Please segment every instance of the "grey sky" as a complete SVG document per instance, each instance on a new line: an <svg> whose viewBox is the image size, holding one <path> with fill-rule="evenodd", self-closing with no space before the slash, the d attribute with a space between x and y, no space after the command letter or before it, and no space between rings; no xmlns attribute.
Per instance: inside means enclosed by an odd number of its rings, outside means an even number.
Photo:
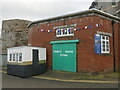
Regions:
<svg viewBox="0 0 120 90"><path fill-rule="evenodd" d="M0 3L0 13L2 13L2 17L0 17L0 22L1 22L3 21L1 20L16 19L23 19L33 21L42 19L52 17L58 16L70 13L76 12L78 11L87 10L91 4L93 0L1 0ZM1 27L1 23L0 24L0 29Z"/></svg>
<svg viewBox="0 0 120 90"><path fill-rule="evenodd" d="M87 9L88 9L89 5L89 3L81 2L58 2L60 3L56 2L36 2L27 4L22 2L16 3L17 2L12 2L10 3L3 3L3 10L2 8L3 17L4 19L15 18L22 18L27 19L34 20L42 18L55 16L57 15L64 14L68 13L82 10ZM84 6L81 6L82 5Z"/></svg>
<svg viewBox="0 0 120 90"><path fill-rule="evenodd" d="M24 19L33 21L38 20L45 18L53 17L62 15L75 12L85 10L87 10L93 1L96 1L94 0L0 0L0 28L1 30L1 24L2 20L15 19ZM113 0L111 0L96 0L99 2L109 2ZM115 0L117 1L119 0Z"/></svg>
<svg viewBox="0 0 120 90"><path fill-rule="evenodd" d="M42 19L47 18L63 15L71 13L80 11L89 9L90 6L93 1L94 1L96 0L4 0L0 0L0 32L1 30L2 24L2 20L15 19L23 19L33 21ZM101 2L110 2L113 0L98 0L95 1ZM118 1L120 0L115 0ZM1 31L0 33L1 35Z"/></svg>

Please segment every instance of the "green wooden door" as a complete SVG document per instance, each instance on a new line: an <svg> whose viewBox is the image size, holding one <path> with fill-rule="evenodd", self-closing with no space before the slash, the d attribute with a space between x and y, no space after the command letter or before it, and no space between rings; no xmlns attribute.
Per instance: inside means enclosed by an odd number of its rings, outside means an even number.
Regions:
<svg viewBox="0 0 120 90"><path fill-rule="evenodd" d="M52 49L53 56L52 59L53 57L52 64L52 69L55 70L63 71L76 72L76 43L67 43L63 44L53 44Z"/></svg>

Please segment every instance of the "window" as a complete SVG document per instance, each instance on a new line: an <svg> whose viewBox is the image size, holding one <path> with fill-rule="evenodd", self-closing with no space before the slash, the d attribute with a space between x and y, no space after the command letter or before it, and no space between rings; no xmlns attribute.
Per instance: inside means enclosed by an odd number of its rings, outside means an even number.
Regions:
<svg viewBox="0 0 120 90"><path fill-rule="evenodd" d="M13 54L13 61L15 61L15 54Z"/></svg>
<svg viewBox="0 0 120 90"><path fill-rule="evenodd" d="M10 61L12 61L12 54L10 54L9 62Z"/></svg>
<svg viewBox="0 0 120 90"><path fill-rule="evenodd" d="M13 53L9 55L9 61L18 62L20 61L21 63L22 59L22 53Z"/></svg>
<svg viewBox="0 0 120 90"><path fill-rule="evenodd" d="M109 45L110 47L109 42L109 36L107 36L101 35L101 53L110 53L110 48Z"/></svg>
<svg viewBox="0 0 120 90"><path fill-rule="evenodd" d="M66 28L62 29L57 29L56 31L56 35L57 37L68 36L73 36L74 35L74 31L73 28Z"/></svg>
<svg viewBox="0 0 120 90"><path fill-rule="evenodd" d="M117 4L117 1L116 0L112 0L112 4L113 6Z"/></svg>
<svg viewBox="0 0 120 90"><path fill-rule="evenodd" d="M19 61L22 61L22 53L19 53Z"/></svg>
<svg viewBox="0 0 120 90"><path fill-rule="evenodd" d="M115 4L116 6L116 2L112 2L113 7Z"/></svg>
<svg viewBox="0 0 120 90"><path fill-rule="evenodd" d="M110 47L109 40L109 36L97 34L95 34L95 53L97 54L106 53L110 53Z"/></svg>
<svg viewBox="0 0 120 90"><path fill-rule="evenodd" d="M20 54L16 53L16 61L20 60L19 59L18 55Z"/></svg>

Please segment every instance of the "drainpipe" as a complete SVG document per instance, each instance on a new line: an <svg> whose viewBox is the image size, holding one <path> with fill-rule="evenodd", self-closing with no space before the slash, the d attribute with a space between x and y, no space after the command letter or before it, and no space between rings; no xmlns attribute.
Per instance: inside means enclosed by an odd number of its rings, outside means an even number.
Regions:
<svg viewBox="0 0 120 90"><path fill-rule="evenodd" d="M112 31L113 43L113 61L114 65L113 63L114 67L113 65L114 69L114 72L116 72L116 56L115 58L116 55L115 44L114 31L114 27L115 21L113 20L111 21L112 25Z"/></svg>

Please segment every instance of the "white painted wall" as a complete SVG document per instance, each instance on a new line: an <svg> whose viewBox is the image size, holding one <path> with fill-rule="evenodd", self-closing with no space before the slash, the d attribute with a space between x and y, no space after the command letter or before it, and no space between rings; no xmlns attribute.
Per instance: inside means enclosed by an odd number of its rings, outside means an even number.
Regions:
<svg viewBox="0 0 120 90"><path fill-rule="evenodd" d="M7 61L12 62L16 62L14 61L9 61L10 57L10 54L17 53L22 53L22 56L24 52L23 48L19 48L18 46L18 48L16 47L14 48L8 48ZM23 55L22 58L23 59L24 59Z"/></svg>
<svg viewBox="0 0 120 90"><path fill-rule="evenodd" d="M39 51L39 60L46 60L46 48L41 48Z"/></svg>
<svg viewBox="0 0 120 90"><path fill-rule="evenodd" d="M31 61L32 61L31 54L32 56L31 51L31 47L25 47L24 50L24 62Z"/></svg>
<svg viewBox="0 0 120 90"><path fill-rule="evenodd" d="M8 48L8 52L7 56L8 54L7 58L8 56L7 61L10 62L16 62L14 61L9 61L10 57L10 54L15 53L22 53L22 62L32 61L33 59L33 49L35 49L39 50L39 60L46 60L46 48L33 47L29 46L22 46L18 47Z"/></svg>

